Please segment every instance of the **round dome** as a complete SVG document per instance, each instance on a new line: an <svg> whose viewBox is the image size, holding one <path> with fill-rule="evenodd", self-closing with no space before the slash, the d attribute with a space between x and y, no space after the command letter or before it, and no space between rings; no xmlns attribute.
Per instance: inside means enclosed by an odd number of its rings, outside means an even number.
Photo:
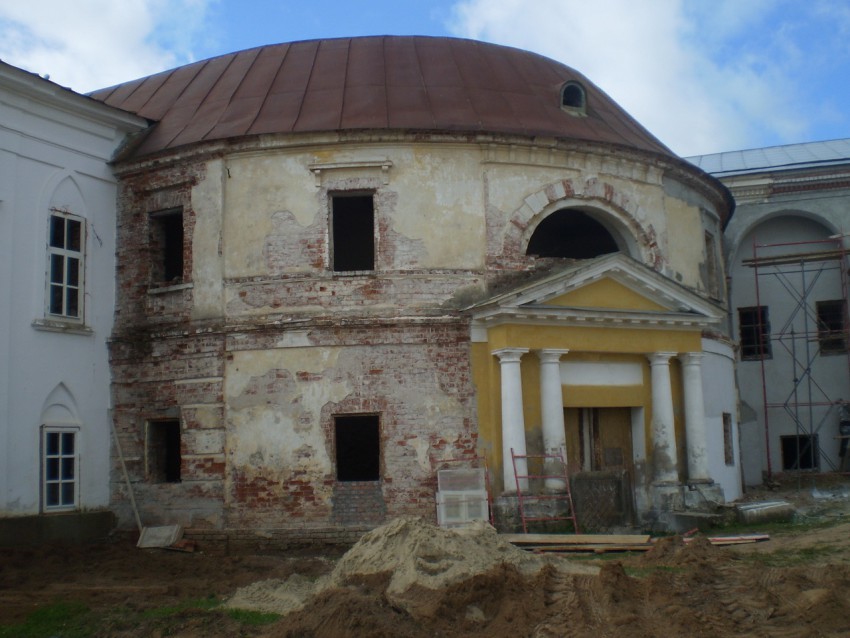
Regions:
<svg viewBox="0 0 850 638"><path fill-rule="evenodd" d="M464 39L411 36L381 36L306 41L265 46L212 58L91 93L92 98L158 122L132 155L139 157L195 143L264 134L367 130L386 130L504 134L582 140L622 146L670 156L675 155L597 87L572 68L545 57L519 49ZM564 98L566 85L583 89L581 108L575 108L575 90Z"/></svg>

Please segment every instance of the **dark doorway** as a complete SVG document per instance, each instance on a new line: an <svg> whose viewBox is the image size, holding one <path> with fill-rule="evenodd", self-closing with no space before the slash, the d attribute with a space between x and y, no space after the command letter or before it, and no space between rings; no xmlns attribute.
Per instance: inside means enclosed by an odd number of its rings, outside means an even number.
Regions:
<svg viewBox="0 0 850 638"><path fill-rule="evenodd" d="M148 422L147 456L149 479L153 482L181 482L181 447L180 424L178 418Z"/></svg>

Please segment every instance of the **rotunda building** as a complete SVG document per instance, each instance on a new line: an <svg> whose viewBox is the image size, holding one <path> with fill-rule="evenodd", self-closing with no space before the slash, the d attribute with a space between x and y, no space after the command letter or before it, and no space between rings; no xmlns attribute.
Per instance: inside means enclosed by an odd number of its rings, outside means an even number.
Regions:
<svg viewBox="0 0 850 638"><path fill-rule="evenodd" d="M179 523L194 533L239 534L260 528L282 536L350 538L395 516L411 514L451 524L491 513L498 529L518 529L539 511L552 520L572 511L583 528L674 526L680 513L741 496L732 346L724 334L727 311L720 237L733 207L727 190L713 178L676 156L589 80L561 63L526 51L469 40L387 36L308 41L267 46L213 58L93 93L93 98L148 119L153 124L114 160L119 183L117 309L111 345L113 416L143 520ZM126 487L116 471L112 501L123 523L133 522ZM451 469L485 477L484 496L474 484L453 495Z"/></svg>

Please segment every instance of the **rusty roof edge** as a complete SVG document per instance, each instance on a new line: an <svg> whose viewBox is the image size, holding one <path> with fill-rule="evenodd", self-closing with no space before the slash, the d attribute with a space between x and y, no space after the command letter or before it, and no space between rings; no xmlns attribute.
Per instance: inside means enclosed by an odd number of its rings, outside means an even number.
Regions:
<svg viewBox="0 0 850 638"><path fill-rule="evenodd" d="M572 137L540 136L475 130L411 129L372 128L368 129L348 129L333 131L308 131L292 133L261 133L216 140L203 140L178 147L165 149L139 157L127 157L122 160L123 168L117 168L122 173L145 169L151 166L165 166L185 160L187 156L220 156L234 151L235 146L245 146L234 152L255 152L262 150L308 147L362 141L381 143L407 143L411 141L423 142L423 136L432 136L432 143L515 144L520 141L533 144L550 139L565 147L582 146L593 152L618 153L648 159L673 171L681 180L703 192L709 199L719 204L731 204L733 200L730 191L716 178L678 156L624 144ZM266 144L262 140L274 140Z"/></svg>

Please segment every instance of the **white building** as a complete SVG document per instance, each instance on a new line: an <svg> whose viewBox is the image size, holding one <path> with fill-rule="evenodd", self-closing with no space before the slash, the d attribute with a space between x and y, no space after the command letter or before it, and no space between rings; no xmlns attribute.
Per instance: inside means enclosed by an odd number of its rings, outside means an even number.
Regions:
<svg viewBox="0 0 850 638"><path fill-rule="evenodd" d="M115 181L108 163L127 135L144 129L148 122L0 62L0 300L0 469L0 518L96 510L108 507L110 466L109 373L106 344L113 322L115 266Z"/></svg>
<svg viewBox="0 0 850 638"><path fill-rule="evenodd" d="M850 378L847 342L847 234L850 230L850 139L729 152L688 159L721 180L730 189L736 201L736 210L725 231L725 254L730 283L730 325L739 343L737 373L740 396L740 433L745 485L760 484L765 476L792 471L833 471L847 468L840 453L839 424L841 400L850 400Z"/></svg>

